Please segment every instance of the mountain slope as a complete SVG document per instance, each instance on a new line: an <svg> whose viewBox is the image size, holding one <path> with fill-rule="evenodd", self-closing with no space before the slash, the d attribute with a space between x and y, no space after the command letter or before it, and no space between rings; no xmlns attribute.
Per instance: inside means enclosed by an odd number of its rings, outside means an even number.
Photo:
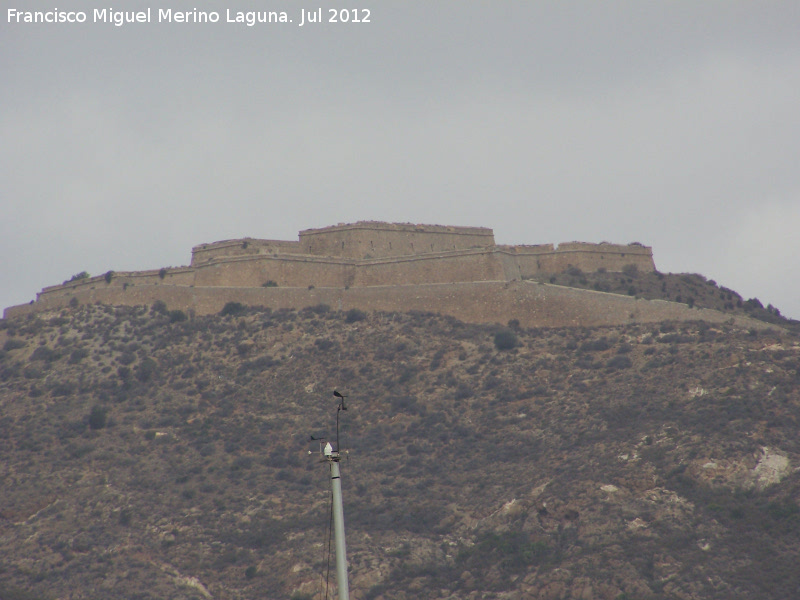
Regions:
<svg viewBox="0 0 800 600"><path fill-rule="evenodd" d="M744 331L700 322L596 329L521 329L470 325L432 314L338 313L323 305L301 311L257 311L230 304L221 315L191 319L158 303L152 307L85 306L37 317L2 321L0 332L0 495L0 598L319 598L327 557L329 494L326 466L319 463L308 435L335 435L333 388L349 393L349 410L341 415L341 444L351 452L342 467L353 598L789 598L800 587L800 491L798 423L800 416L800 342L786 330Z"/></svg>

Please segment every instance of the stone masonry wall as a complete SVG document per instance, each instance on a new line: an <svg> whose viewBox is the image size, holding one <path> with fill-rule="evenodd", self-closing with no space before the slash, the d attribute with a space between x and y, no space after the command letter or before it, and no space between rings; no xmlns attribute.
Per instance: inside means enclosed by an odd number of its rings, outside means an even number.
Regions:
<svg viewBox="0 0 800 600"><path fill-rule="evenodd" d="M640 272L651 272L655 270L651 248L637 245L627 245L569 243L560 245L554 249L552 245L532 246L499 246L497 251L504 266L506 279L528 279L544 274L561 273L573 266L587 272L593 272L602 268L608 271L621 271L629 265L635 265Z"/></svg>
<svg viewBox="0 0 800 600"><path fill-rule="evenodd" d="M631 297L530 282L495 282L340 288L247 288L152 286L88 288L73 296L81 303L99 302L117 305L149 305L158 300L164 301L170 309L178 309L198 315L218 313L227 302L236 301L247 305L268 307L273 309L296 308L326 304L337 310L426 311L451 315L466 322L481 323L505 323L515 318L525 327L596 326L657 322L665 320L703 320L714 323L728 323L743 327L761 329L771 326L766 323L707 309L690 308L686 305L664 301L638 299ZM68 305L71 298L64 296L42 297L36 305L23 305L6 309L4 317L11 318L48 310L57 310Z"/></svg>
<svg viewBox="0 0 800 600"><path fill-rule="evenodd" d="M588 271L603 267L610 271L618 271L631 263L644 272L655 270L650 248L639 246L621 246L585 244L564 244L556 250L551 245L461 250L368 260L353 260L286 253L266 254L248 254L213 257L194 266L134 272L113 273L110 284L103 275L61 285L47 287L39 294L39 298L61 295L69 297L84 289L127 288L145 285L160 286L234 287L259 288L271 282L280 287L348 287L482 281L505 281L524 279L543 273L561 272L572 266ZM217 247L216 251L229 252L234 248L245 250L240 242L227 242Z"/></svg>
<svg viewBox="0 0 800 600"><path fill-rule="evenodd" d="M345 287L353 278L351 273L353 266L345 262L300 255L279 255L270 257L238 257L223 261L213 262L196 267L195 285L199 287L207 286L228 287L261 287L271 281L281 287L301 287L316 286Z"/></svg>
<svg viewBox="0 0 800 600"><path fill-rule="evenodd" d="M414 256L396 257L355 262L300 255L281 255L269 257L237 257L222 261L215 261L196 267L195 286L260 287L270 280L280 287L340 287L437 283L480 281L501 281L505 279L503 268L494 253L476 250Z"/></svg>
<svg viewBox="0 0 800 600"><path fill-rule="evenodd" d="M300 254L300 242L273 240L267 240L248 238L234 240L229 240L199 245L192 248L192 255L191 266L201 265L215 259L226 257L240 256L271 255L285 253Z"/></svg>
<svg viewBox="0 0 800 600"><path fill-rule="evenodd" d="M542 273L562 273L570 267L576 267L587 272L592 272L602 268L608 271L621 271L628 265L635 265L640 272L651 272L655 270L651 248L642 246L633 245L623 246L607 244L568 243L559 245L553 253L538 257L538 267Z"/></svg>
<svg viewBox="0 0 800 600"><path fill-rule="evenodd" d="M397 224L370 222L361 222L353 224L301 231L299 235L300 239L301 252L312 255L360 259L413 255L477 248L490 248L494 246L494 238L492 230L488 228Z"/></svg>
<svg viewBox="0 0 800 600"><path fill-rule="evenodd" d="M356 287L395 285L451 283L479 281L505 281L503 267L493 253L478 250L435 254L426 256L408 257L369 261L359 264L355 271L355 279L354 283Z"/></svg>
<svg viewBox="0 0 800 600"><path fill-rule="evenodd" d="M195 270L189 267L164 268L163 270L154 270L123 272L111 272L110 281L103 275L78 280L44 288L37 296L37 300L47 297L64 296L69 298L78 293L84 293L90 290L110 288L126 288L139 285L154 286L190 286L194 284L195 278Z"/></svg>
<svg viewBox="0 0 800 600"><path fill-rule="evenodd" d="M280 297L292 297L289 288L308 291L314 288L338 288L343 290L374 287L395 288L396 292L390 293L392 310L405 310L405 294L417 294L415 286L476 282L507 282L529 279L542 274L562 272L573 266L587 272L603 268L609 271L619 271L632 264L645 273L655 269L651 248L639 244L621 245L572 242L559 245L496 246L490 228L437 226L368 222L300 231L300 242L246 238L198 245L192 248L192 266L143 271L112 273L110 281L103 275L42 289L33 305L8 309L13 314L62 305L76 297L80 301L94 301L130 303L136 298L151 299L160 294L186 306L226 298L259 297L262 290L273 284L281 288ZM452 309L462 313L467 309L457 307ZM208 292L219 287L219 292Z"/></svg>

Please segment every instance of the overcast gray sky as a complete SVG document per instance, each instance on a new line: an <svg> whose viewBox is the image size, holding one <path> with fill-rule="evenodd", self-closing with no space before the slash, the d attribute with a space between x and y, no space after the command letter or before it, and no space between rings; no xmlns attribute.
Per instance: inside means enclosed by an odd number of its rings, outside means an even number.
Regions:
<svg viewBox="0 0 800 600"><path fill-rule="evenodd" d="M497 243L641 242L652 246L659 271L699 273L800 319L800 2L724 1L537 2L345 1L335 7L369 9L371 23L300 24L301 8L334 7L278 0L62 2L0 0L0 307L29 302L39 290L85 270L93 274L188 264L193 244L240 237L295 239L300 229L367 220L493 227ZM8 10L53 10L86 12L85 24L9 24ZM244 25L225 22L226 11L285 10L294 23ZM151 8L152 22L122 25L92 21L94 8L128 11ZM158 22L158 9L190 10L194 7L221 15L218 24Z"/></svg>

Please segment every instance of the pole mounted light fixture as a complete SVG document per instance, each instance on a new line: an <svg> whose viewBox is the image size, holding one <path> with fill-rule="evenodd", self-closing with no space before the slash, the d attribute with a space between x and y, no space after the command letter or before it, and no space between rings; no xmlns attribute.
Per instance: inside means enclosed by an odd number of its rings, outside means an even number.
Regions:
<svg viewBox="0 0 800 600"><path fill-rule="evenodd" d="M347 409L344 403L346 396L335 390L332 394L340 400L337 410L336 425L337 429L336 436L336 448L324 438L311 437L311 441L320 441L320 451L323 461L329 463L332 495L332 512L334 528L336 563L336 573L338 592L338 600L349 600L349 584L348 580L342 492L341 487L339 432L339 412Z"/></svg>

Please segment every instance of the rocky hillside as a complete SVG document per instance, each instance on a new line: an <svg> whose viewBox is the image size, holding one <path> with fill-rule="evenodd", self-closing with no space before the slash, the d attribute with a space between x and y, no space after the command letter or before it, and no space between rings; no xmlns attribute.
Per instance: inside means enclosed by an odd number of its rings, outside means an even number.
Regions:
<svg viewBox="0 0 800 600"><path fill-rule="evenodd" d="M800 332L800 321L782 317L780 310L770 304L766 306L757 298L744 299L739 293L699 274L693 273L681 273L641 272L633 265L629 265L621 272L610 272L603 269L592 272L583 272L580 268L572 267L561 273L543 276L538 281L571 287L639 297L649 299L657 299L686 304L690 307L708 308L734 315L744 315L798 332Z"/></svg>
<svg viewBox="0 0 800 600"><path fill-rule="evenodd" d="M800 596L800 338L789 330L747 331L700 322L596 329L535 329L470 325L432 314L339 313L323 305L301 311L257 311L230 304L220 315L191 319L158 303L151 307L87 306L0 323L0 597L4 599L322 599L328 554L329 481L308 437L335 434L335 387L349 395L349 410L341 416L341 440L350 457L342 465L352 597L356 600L522 598L602 600L643 599L786 599Z"/></svg>

